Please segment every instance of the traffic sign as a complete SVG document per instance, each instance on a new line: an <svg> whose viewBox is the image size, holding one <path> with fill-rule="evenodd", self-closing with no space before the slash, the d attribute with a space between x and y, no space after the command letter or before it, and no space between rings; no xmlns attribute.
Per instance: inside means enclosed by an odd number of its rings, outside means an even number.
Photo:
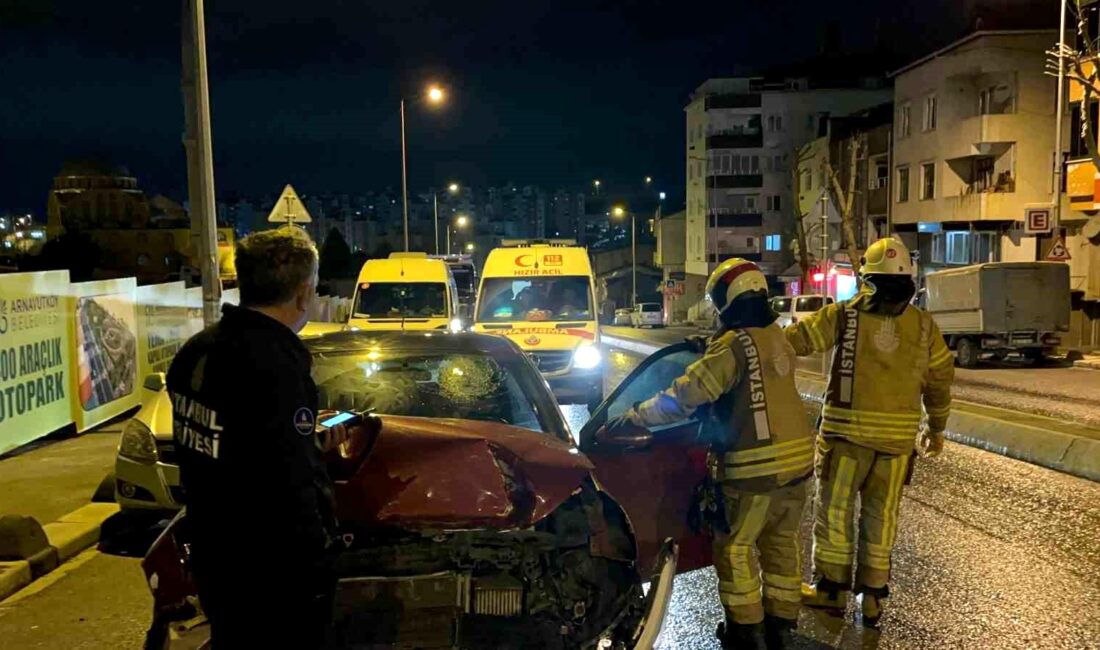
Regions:
<svg viewBox="0 0 1100 650"><path fill-rule="evenodd" d="M283 223L287 224L298 223L310 223L312 219L306 208L291 185L287 184L279 198L269 214L268 221L274 223Z"/></svg>
<svg viewBox="0 0 1100 650"><path fill-rule="evenodd" d="M1071 259L1070 253L1064 244L1061 238L1057 238L1047 254L1046 259L1050 261L1067 261Z"/></svg>
<svg viewBox="0 0 1100 650"><path fill-rule="evenodd" d="M1045 234L1050 233L1052 229L1051 214L1050 208L1030 208L1026 209L1025 230L1026 234Z"/></svg>

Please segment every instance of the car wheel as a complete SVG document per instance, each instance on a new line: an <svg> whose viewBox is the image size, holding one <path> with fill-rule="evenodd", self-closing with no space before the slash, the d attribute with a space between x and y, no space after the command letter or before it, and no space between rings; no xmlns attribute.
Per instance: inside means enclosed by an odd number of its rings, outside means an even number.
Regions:
<svg viewBox="0 0 1100 650"><path fill-rule="evenodd" d="M972 368L977 365L979 357L979 352L972 339L966 338L960 338L956 344L956 361L959 366L966 368Z"/></svg>

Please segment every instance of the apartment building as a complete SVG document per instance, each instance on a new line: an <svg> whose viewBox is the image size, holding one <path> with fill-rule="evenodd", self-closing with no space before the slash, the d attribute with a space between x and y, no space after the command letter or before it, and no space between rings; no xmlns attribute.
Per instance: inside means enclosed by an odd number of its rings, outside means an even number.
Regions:
<svg viewBox="0 0 1100 650"><path fill-rule="evenodd" d="M1023 231L1026 208L1050 206L1053 199L1053 177L1056 80L1044 74L1045 51L1057 40L1057 30L1016 30L1012 31L977 31L894 72L894 120L892 226L913 250L918 250L921 274L950 266L995 261L1033 261L1046 255L1042 240Z"/></svg>
<svg viewBox="0 0 1100 650"><path fill-rule="evenodd" d="M790 256L784 233L793 213L792 170L796 149L820 136L830 115L844 115L888 101L892 95L876 77L836 79L836 66L829 66L834 76L828 80L805 76L749 77L710 79L698 87L686 108L686 276L685 299L694 302L701 301L706 278L717 263L735 256L756 261L778 290L778 275L789 266Z"/></svg>

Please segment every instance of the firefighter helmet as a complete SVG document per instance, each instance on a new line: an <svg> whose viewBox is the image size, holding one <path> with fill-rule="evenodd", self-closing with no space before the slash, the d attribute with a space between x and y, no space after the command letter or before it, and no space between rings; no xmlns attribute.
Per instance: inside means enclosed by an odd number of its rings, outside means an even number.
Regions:
<svg viewBox="0 0 1100 650"><path fill-rule="evenodd" d="M902 242L893 238L882 238L872 244L865 252L860 261L859 275L864 276L873 274L913 276L913 267L911 257L908 249Z"/></svg>
<svg viewBox="0 0 1100 650"><path fill-rule="evenodd" d="M732 258L719 264L709 277L706 287L706 298L711 301L716 310L720 313L739 296L752 291L762 291L767 294L767 283L764 275L754 263L741 258Z"/></svg>

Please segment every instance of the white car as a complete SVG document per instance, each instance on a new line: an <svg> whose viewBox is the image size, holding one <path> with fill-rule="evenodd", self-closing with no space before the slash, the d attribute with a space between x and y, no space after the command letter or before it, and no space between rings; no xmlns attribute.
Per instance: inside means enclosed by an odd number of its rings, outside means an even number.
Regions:
<svg viewBox="0 0 1100 650"><path fill-rule="evenodd" d="M632 325L632 311L628 308L621 308L615 310L613 325L618 326L628 326Z"/></svg>
<svg viewBox="0 0 1100 650"><path fill-rule="evenodd" d="M661 304L657 303L638 303L635 307L631 314L631 325L636 328L647 327L664 327L664 313Z"/></svg>
<svg viewBox="0 0 1100 650"><path fill-rule="evenodd" d="M778 296L771 299L771 308L779 314L778 325L783 328L817 311L823 307L834 302L833 298L826 296L814 294L797 296Z"/></svg>

